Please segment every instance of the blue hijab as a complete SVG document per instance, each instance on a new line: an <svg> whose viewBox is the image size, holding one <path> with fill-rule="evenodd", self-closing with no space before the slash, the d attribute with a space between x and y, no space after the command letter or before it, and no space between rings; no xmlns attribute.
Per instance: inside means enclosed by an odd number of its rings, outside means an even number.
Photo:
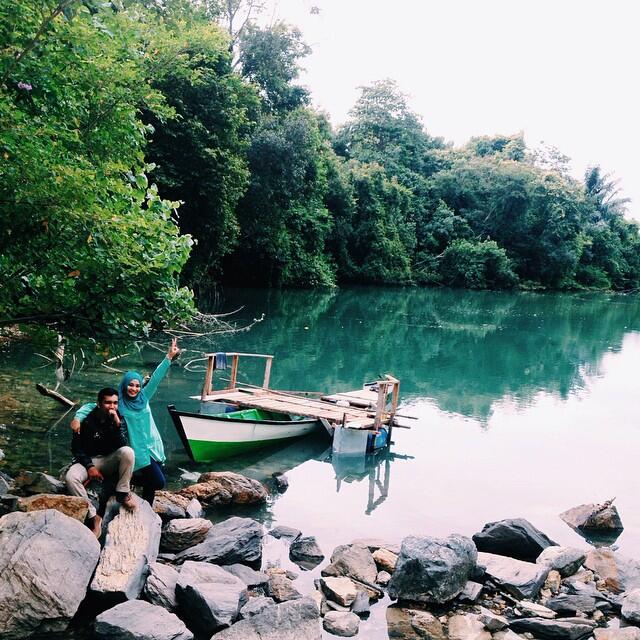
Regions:
<svg viewBox="0 0 640 640"><path fill-rule="evenodd" d="M143 386L143 379L142 375L134 371L128 371L123 377L119 387L119 410L121 414L124 409L135 411L143 410L148 402ZM131 398L127 392L127 387L132 380L138 380L140 384L140 391L135 398Z"/></svg>

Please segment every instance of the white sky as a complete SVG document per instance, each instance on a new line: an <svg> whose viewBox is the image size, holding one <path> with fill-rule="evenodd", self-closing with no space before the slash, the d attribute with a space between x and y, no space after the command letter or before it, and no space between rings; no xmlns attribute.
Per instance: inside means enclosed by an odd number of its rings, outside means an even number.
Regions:
<svg viewBox="0 0 640 640"><path fill-rule="evenodd" d="M640 189L635 160L640 147L640 110L638 86L640 3L630 0L410 0L274 0L277 9L267 17L277 17L299 27L314 53L302 63L307 68L301 82L310 88L315 105L329 113L334 126L343 123L359 94L358 87L386 77L395 79L403 91L409 95L411 108L421 116L428 132L460 145L475 135L510 134L523 130L529 147L544 142L555 146L572 159L573 174L581 178L587 165L599 164L604 172L613 173L624 196L632 198L630 214L640 221ZM319 16L311 13L312 6L319 6Z"/></svg>

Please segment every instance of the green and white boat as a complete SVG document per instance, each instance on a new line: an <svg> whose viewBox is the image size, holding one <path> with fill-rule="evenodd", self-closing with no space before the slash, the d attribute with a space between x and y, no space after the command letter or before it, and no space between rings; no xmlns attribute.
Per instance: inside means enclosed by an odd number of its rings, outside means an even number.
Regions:
<svg viewBox="0 0 640 640"><path fill-rule="evenodd" d="M206 354L208 360L202 394L191 398L201 402L198 412L178 410L173 404L168 409L176 429L190 458L199 463L227 457L305 436L322 427L332 436L335 432L361 434L362 448L367 448L369 441L374 442L384 430L385 443L388 439L385 429L390 429L397 404L399 382L392 377L377 383L377 390L365 389L326 396L319 393L307 392L279 391L268 389L273 355L234 353ZM263 384L259 386L237 383L238 365L240 356L265 359ZM214 390L214 373L226 367L230 359L230 374L225 389ZM385 411L386 397L392 394L391 411Z"/></svg>

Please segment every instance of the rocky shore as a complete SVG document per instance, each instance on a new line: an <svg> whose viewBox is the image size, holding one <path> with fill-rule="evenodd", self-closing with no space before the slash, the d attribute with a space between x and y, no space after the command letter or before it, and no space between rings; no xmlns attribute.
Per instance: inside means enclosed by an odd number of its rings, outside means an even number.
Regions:
<svg viewBox="0 0 640 640"><path fill-rule="evenodd" d="M25 472L14 479L0 474L0 635L8 640L31 637L52 637L79 623L90 624L94 637L115 640L300 640L335 636L368 638L366 623L373 607L385 607L388 638L444 640L482 640L553 639L640 640L640 563L607 547L585 550L560 546L524 519L509 519L489 524L470 538L456 534L440 539L426 535L405 537L399 545L376 539L353 540L326 553L313 536L292 527L278 526L268 531L254 519L233 516L215 524L204 517L206 509L223 505L243 505L266 501L269 492L262 484L234 473L205 473L196 483L177 492L160 491L152 508L141 499L135 512L122 512L114 501L109 505L100 542L83 523L88 505L81 499L64 495L60 482L46 474ZM298 571L263 563L265 536L281 539ZM304 571L317 570L314 582L298 580Z"/></svg>

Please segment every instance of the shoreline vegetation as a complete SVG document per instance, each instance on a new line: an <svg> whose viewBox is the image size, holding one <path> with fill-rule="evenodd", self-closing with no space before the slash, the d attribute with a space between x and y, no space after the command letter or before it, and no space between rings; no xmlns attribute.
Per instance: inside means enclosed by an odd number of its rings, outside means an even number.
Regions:
<svg viewBox="0 0 640 640"><path fill-rule="evenodd" d="M223 284L290 287L329 287L349 283L461 287L475 289L577 290L637 291L640 284L639 225L624 218L628 201L619 194L615 180L595 165L580 181L569 176L568 158L552 147L527 148L522 134L475 137L459 148L430 133L393 80L381 80L363 88L345 124L336 128L312 103L311 93L296 82L309 49L297 27L280 22L263 27L253 19L262 4L251 0L192 2L181 0L98 3L91 0L15 0L0 8L0 119L0 327L20 323L49 327L63 334L88 336L101 342L146 336L153 330L195 321L197 297Z"/></svg>
<svg viewBox="0 0 640 640"><path fill-rule="evenodd" d="M98 638L152 640L276 640L320 639L323 631L342 637L385 632L367 626L370 615L383 607L388 638L444 640L529 640L536 638L567 640L636 640L640 635L640 562L617 553L613 544L623 525L611 500L601 505L581 505L559 516L590 541L600 535L605 545L584 549L560 546L521 517L488 523L471 538L456 533L440 539L423 533L392 542L372 538L349 541L327 553L310 533L282 524L267 531L255 519L233 515L233 509L270 500L289 485L282 475L267 486L234 472L207 472L194 483L174 492L158 491L153 507L140 499L135 511L123 510L112 500L106 512L100 543L83 523L88 507L86 499L61 494L65 484L43 473L22 472L14 479L0 473L0 617L0 634L10 640L32 637L60 638L71 632ZM263 549L267 535L281 543L281 559L264 562ZM230 516L212 525L204 513L224 506ZM308 571L314 580L297 580Z"/></svg>

